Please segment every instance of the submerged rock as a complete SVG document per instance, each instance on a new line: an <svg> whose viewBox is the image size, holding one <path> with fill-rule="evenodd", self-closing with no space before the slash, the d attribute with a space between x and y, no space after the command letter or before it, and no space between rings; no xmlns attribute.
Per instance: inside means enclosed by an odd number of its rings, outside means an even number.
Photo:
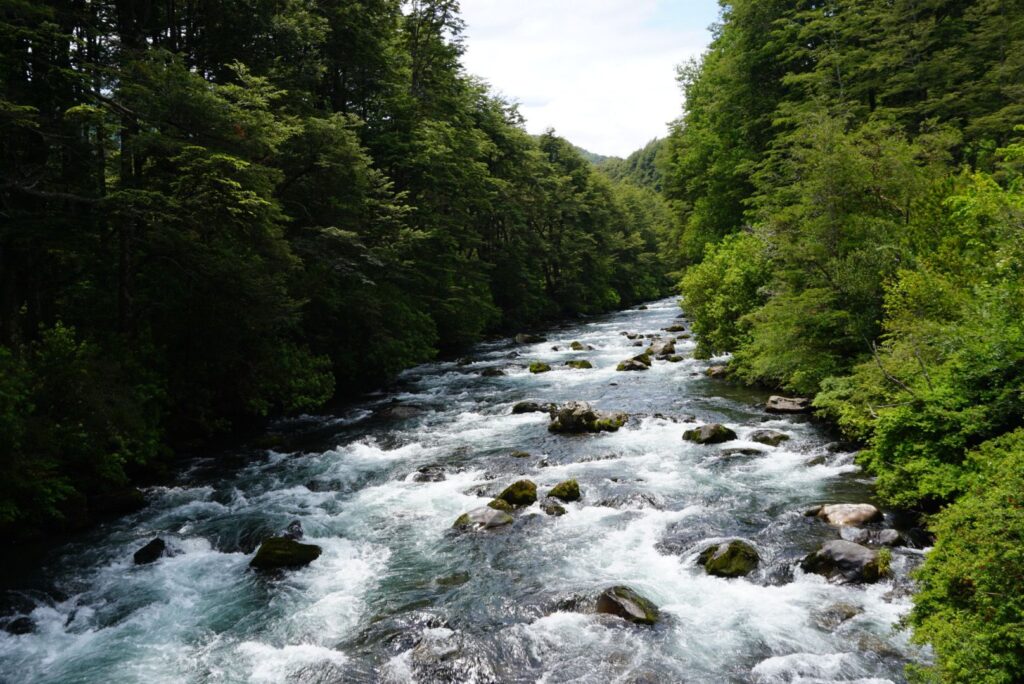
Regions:
<svg viewBox="0 0 1024 684"><path fill-rule="evenodd" d="M771 446L777 446L783 442L790 440L790 436L784 433L778 431L766 429L762 429L756 431L750 435L749 440Z"/></svg>
<svg viewBox="0 0 1024 684"><path fill-rule="evenodd" d="M806 398L792 397L772 396L767 400L766 409L769 413L792 414L806 413L811 410L810 399Z"/></svg>
<svg viewBox="0 0 1024 684"><path fill-rule="evenodd" d="M840 602L831 605L822 610L812 613L811 618L816 625L822 629L829 631L835 630L840 625L862 613L863 609L850 603Z"/></svg>
<svg viewBox="0 0 1024 684"><path fill-rule="evenodd" d="M142 565L152 563L159 559L165 553L167 546L163 539L156 537L139 549L133 555L133 560L135 565Z"/></svg>
<svg viewBox="0 0 1024 684"><path fill-rule="evenodd" d="M625 413L617 412L601 412L594 410L587 402L571 401L561 406L554 412L552 421L549 426L549 431L559 433L580 433L608 431L616 431L626 423L628 417Z"/></svg>
<svg viewBox="0 0 1024 684"><path fill-rule="evenodd" d="M535 483L525 479L512 483L495 498L502 500L515 507L529 506L536 502L537 498L536 492L537 488Z"/></svg>
<svg viewBox="0 0 1024 684"><path fill-rule="evenodd" d="M444 470L441 466L431 465L420 467L412 477L412 481L421 483L426 482L440 482L446 480L446 475Z"/></svg>
<svg viewBox="0 0 1024 684"><path fill-rule="evenodd" d="M587 360L571 360L567 361L565 365L571 368L576 369L592 369L593 367L592 363Z"/></svg>
<svg viewBox="0 0 1024 684"><path fill-rule="evenodd" d="M727 457L740 456L750 456L755 457L764 455L767 452L754 448L746 448L738 447L736 448L731 448L723 449L719 452L721 456Z"/></svg>
<svg viewBox="0 0 1024 684"><path fill-rule="evenodd" d="M543 373L551 371L551 367L549 364L542 362L532 362L529 366L530 373L536 374Z"/></svg>
<svg viewBox="0 0 1024 684"><path fill-rule="evenodd" d="M318 558L322 552L322 548L316 545L300 543L294 540L283 537L270 537L263 540L249 566L259 569L289 568L305 566Z"/></svg>
<svg viewBox="0 0 1024 684"><path fill-rule="evenodd" d="M674 324L663 329L667 332L674 333L686 332L685 325L679 324Z"/></svg>
<svg viewBox="0 0 1024 684"><path fill-rule="evenodd" d="M855 543L843 540L834 540L826 543L817 551L804 558L800 564L803 571L822 575L828 578L845 582L857 582L872 583L878 581L882 575L878 553L868 548Z"/></svg>
<svg viewBox="0 0 1024 684"><path fill-rule="evenodd" d="M559 499L565 502L571 502L579 500L581 496L579 485L576 479L571 479L558 484L550 490L548 496Z"/></svg>
<svg viewBox="0 0 1024 684"><path fill-rule="evenodd" d="M535 344L545 342L546 338L537 335L522 333L515 335L514 339L517 344Z"/></svg>
<svg viewBox="0 0 1024 684"><path fill-rule="evenodd" d="M510 524L515 520L508 512L495 509L488 506L484 506L470 511L461 515L452 526L457 529L490 529Z"/></svg>
<svg viewBox="0 0 1024 684"><path fill-rule="evenodd" d="M504 371L498 368L488 368L481 371L480 375L483 377L496 377L505 376L506 374Z"/></svg>
<svg viewBox="0 0 1024 684"><path fill-rule="evenodd" d="M598 598L596 608L598 613L609 614L619 617L635 624L648 625L653 625L659 620L659 610L652 602L625 586L615 586L604 591Z"/></svg>
<svg viewBox="0 0 1024 684"><path fill-rule="evenodd" d="M734 540L709 547L700 553L698 561L709 575L730 578L744 576L756 569L760 560L759 555L751 544L738 540Z"/></svg>
<svg viewBox="0 0 1024 684"><path fill-rule="evenodd" d="M700 444L717 444L734 440L738 437L735 432L729 428L719 423L703 425L683 433L683 439Z"/></svg>
<svg viewBox="0 0 1024 684"><path fill-rule="evenodd" d="M528 452L520 450L513 450L509 455L513 458L519 458L521 459L526 458L530 458L531 454Z"/></svg>
<svg viewBox="0 0 1024 684"><path fill-rule="evenodd" d="M860 504L832 504L822 506L813 514L831 524L838 526L857 526L867 523L880 521L884 518L880 510L870 504L864 503Z"/></svg>
<svg viewBox="0 0 1024 684"><path fill-rule="evenodd" d="M304 530L300 521L296 519L290 522L287 526L282 536L287 539L300 540L304 537Z"/></svg>
<svg viewBox="0 0 1024 684"><path fill-rule="evenodd" d="M512 414L522 414L534 412L552 413L557 409L557 405L552 403L541 403L530 401L523 401L515 404L512 409Z"/></svg>
<svg viewBox="0 0 1024 684"><path fill-rule="evenodd" d="M548 515L557 516L565 515L567 511L564 507L557 502L549 498L542 501L540 505L541 510Z"/></svg>

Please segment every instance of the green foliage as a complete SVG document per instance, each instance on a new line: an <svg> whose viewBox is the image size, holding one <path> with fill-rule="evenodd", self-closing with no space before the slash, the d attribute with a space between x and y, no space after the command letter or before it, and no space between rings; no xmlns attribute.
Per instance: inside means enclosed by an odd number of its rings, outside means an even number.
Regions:
<svg viewBox="0 0 1024 684"><path fill-rule="evenodd" d="M680 286L686 311L693 321L693 330L697 337L697 348L694 354L699 358L706 358L740 348L746 339L746 328L742 319L765 302L764 288L770 275L770 264L764 244L758 236L748 233L738 233L725 238L721 243L709 247L703 262L687 270Z"/></svg>
<svg viewBox="0 0 1024 684"><path fill-rule="evenodd" d="M1018 430L986 443L969 454L970 465L977 473L964 495L933 519L932 528L939 539L916 576L918 591L910 618L917 642L933 644L938 657L934 671L921 673L920 679L944 682L980 682L986 684L1009 684L1018 680L1024 669L1024 502L1020 496L1024 488L1024 430Z"/></svg>
<svg viewBox="0 0 1024 684"><path fill-rule="evenodd" d="M219 0L197 3L71 3L8 3L0 13L0 190L4 216L0 228L0 436L5 483L0 488L0 523L11 528L31 520L38 527L121 487L161 455L160 439L188 446L277 414L315 410L333 396L352 396L412 365L482 338L582 312L599 312L668 293L673 217L654 191L610 182L553 132L536 138L526 133L519 112L461 69L463 23L455 0L289 0L240 5ZM78 392L75 402L55 390L62 383Z"/></svg>

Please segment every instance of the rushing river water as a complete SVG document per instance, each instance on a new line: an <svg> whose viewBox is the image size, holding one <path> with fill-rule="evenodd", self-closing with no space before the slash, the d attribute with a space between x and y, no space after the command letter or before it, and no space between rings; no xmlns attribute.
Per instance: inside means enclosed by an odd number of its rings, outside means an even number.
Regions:
<svg viewBox="0 0 1024 684"><path fill-rule="evenodd" d="M766 397L704 376L707 363L691 360L689 341L676 343L684 362L658 361L646 372L615 372L616 363L640 352L620 331L655 333L678 322L673 300L553 330L542 345L486 344L474 349L472 364L434 363L407 371L393 391L339 416L312 417L275 426L276 449L250 453L236 470L221 465L231 454L198 462L175 486L151 488L147 508L54 549L36 573L8 591L5 603L35 621L34 633L0 636L0 681L13 682L903 682L903 666L920 655L892 625L909 609L906 573L920 558L920 550L896 549L893 578L871 586L835 585L796 567L800 558L839 532L802 512L815 503L870 501L870 485L834 439L807 419L769 416L760 407ZM457 534L450 529L455 519L522 476L536 481L541 493L563 479L578 478L584 495L562 517L548 517L534 504L505 529ZM546 414L511 415L512 404L527 399L553 403L577 399L634 416L617 433L577 436L550 435ZM248 569L253 550L263 536L280 532L295 518L324 555L305 568L269 577ZM761 555L761 566L747 578L723 579L705 575L695 556L712 542L737 537L751 541ZM626 584L661 606L662 621L643 628L588 609L601 589ZM699 446L680 439L685 428L709 421L721 421L737 431L741 440L719 446ZM131 553L159 534L174 553L150 565L134 566ZM743 439L764 426L793 436L777 448ZM532 360L548 361L555 370L534 376L525 367ZM567 370L565 360L586 358L593 370ZM445 477L436 483L415 481L420 468ZM738 447L761 449L755 456L723 452ZM504 369L505 376L481 377L483 368ZM594 350L568 351L576 339Z"/></svg>

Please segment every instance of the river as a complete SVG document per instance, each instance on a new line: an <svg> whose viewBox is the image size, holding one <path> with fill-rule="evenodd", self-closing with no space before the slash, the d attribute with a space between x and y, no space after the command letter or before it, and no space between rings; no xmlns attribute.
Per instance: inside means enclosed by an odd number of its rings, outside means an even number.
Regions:
<svg viewBox="0 0 1024 684"><path fill-rule="evenodd" d="M803 512L816 503L871 501L871 486L841 442L806 417L778 417L763 412L764 395L705 376L709 362L693 360L690 340L676 343L683 362L656 361L647 372L616 372L615 364L640 352L622 332L655 333L680 322L673 299L552 329L543 344L487 343L472 349L469 363L439 362L411 369L388 391L334 416L308 416L275 425L267 439L274 449L244 449L200 459L171 486L149 488L147 509L101 526L52 550L33 573L7 588L4 601L32 618L36 630L19 636L0 632L0 680L7 682L629 682L901 682L906 662L924 657L893 624L910 609L906 572L922 558L919 549L895 549L892 578L870 585L838 585L799 570L799 559L839 532ZM559 518L546 515L534 504L506 528L457 534L452 521L519 478L535 480L541 493L560 481L576 477L584 495ZM619 432L577 436L549 434L546 413L510 414L515 401L585 400L602 409L627 411L633 417ZM280 532L295 518L324 553L307 568L266 576L248 569L253 550L263 536ZM737 537L751 541L762 558L757 571L744 579L707 576L695 558L708 544ZM622 583L659 605L663 619L653 627L636 626L589 609L600 590ZM680 439L695 422L723 422L738 432L739 441L704 447ZM159 534L172 552L151 565L134 566L131 554ZM793 437L775 448L743 438L766 426ZM525 366L534 359L549 362L555 370L534 376ZM593 370L567 369L568 359L589 359ZM502 368L503 376L482 377L482 369ZM748 455L726 452L737 447L762 450ZM420 482L420 468L440 481ZM570 351L573 340L595 349Z"/></svg>

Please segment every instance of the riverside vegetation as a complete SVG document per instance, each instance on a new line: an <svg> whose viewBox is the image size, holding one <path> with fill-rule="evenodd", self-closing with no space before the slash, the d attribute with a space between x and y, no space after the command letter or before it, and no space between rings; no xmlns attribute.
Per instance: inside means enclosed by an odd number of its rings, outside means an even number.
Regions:
<svg viewBox="0 0 1024 684"><path fill-rule="evenodd" d="M922 681L1008 683L1024 678L1024 428L1024 73L1024 8L1020 3L932 0L925 2L735 2L723 3L723 19L703 60L680 69L687 108L660 152L661 182L683 222L682 250L689 265L681 287L702 356L733 352L728 369L735 378L813 396L815 409L865 446L859 461L877 480L878 494L885 503L926 514L937 540L917 578L918 590L909 620L917 640L935 646L936 667L912 673Z"/></svg>
<svg viewBox="0 0 1024 684"><path fill-rule="evenodd" d="M515 108L460 68L463 26L455 0L344 0L176 3L128 0L47 2L4 1L0 10L0 205L0 533L29 537L47 529L74 527L105 511L129 510L140 502L128 483L159 474L172 446L185 449L272 415L300 413L377 385L406 367L464 347L486 335L577 314L601 312L668 294L673 220L655 191L607 179L555 134L528 136Z"/></svg>
<svg viewBox="0 0 1024 684"><path fill-rule="evenodd" d="M0 10L0 138L4 159L0 192L0 529L24 537L139 504L131 484L160 473L173 447L188 447L273 415L300 413L379 384L404 368L496 333L518 330L560 317L605 311L664 295L677 277L701 359L732 353L724 374L811 397L816 411L866 447L859 456L884 503L924 516L937 540L921 569L909 624L917 641L934 647L935 665L910 668L916 681L1011 683L1024 678L1024 238L1024 9L1016 2L967 1L727 2L705 58L679 70L687 108L668 136L625 160L586 158L555 134L526 135L516 109L461 70L462 26L454 0L285 1L260 3L48 2L7 1ZM892 552L870 552L843 538L803 560L804 570L830 572L856 562L874 578L887 574ZM725 541L700 557L709 573L732 577L758 566L750 546ZM599 598L606 611L654 623L657 609L627 587L613 587ZM461 526L511 525L512 493L459 519ZM586 432L616 431L627 418L592 414ZM699 443L734 438L712 423L688 432ZM652 368L650 352L619 364L632 377ZM555 432L589 410L580 404L555 420ZM307 546L281 536L276 552ZM558 373L538 360L534 373ZM552 516L566 508L546 501Z"/></svg>

